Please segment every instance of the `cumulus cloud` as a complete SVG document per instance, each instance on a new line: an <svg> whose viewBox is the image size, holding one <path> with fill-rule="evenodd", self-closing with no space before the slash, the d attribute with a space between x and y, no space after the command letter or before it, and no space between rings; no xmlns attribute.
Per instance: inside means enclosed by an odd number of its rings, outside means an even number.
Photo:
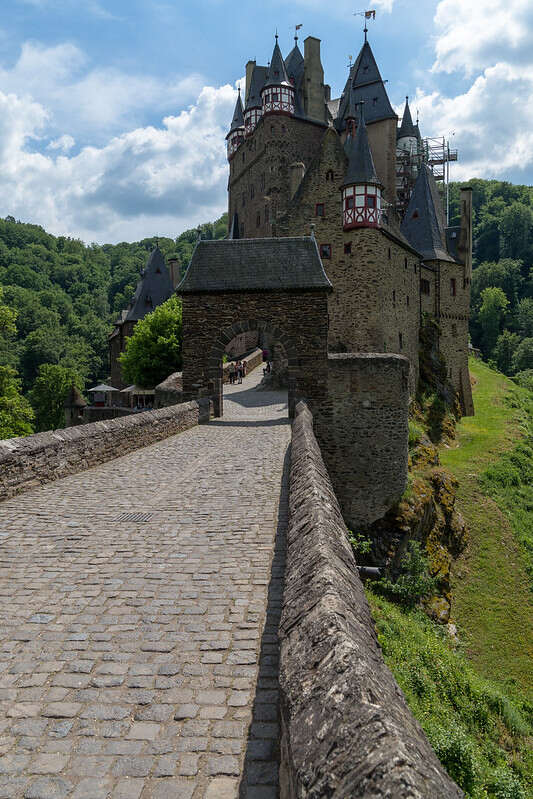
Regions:
<svg viewBox="0 0 533 799"><path fill-rule="evenodd" d="M30 146L33 141L42 137L48 122L47 110L30 99L0 93L0 171L2 186L1 215L11 214L17 218L42 224L49 231L100 242L138 239L156 233L173 236L203 220L216 218L225 209L227 172L224 138L236 98L236 88L227 85L219 88L203 87L195 103L177 115L165 117L160 126L141 127L113 137L102 147L86 146L72 156L65 155L72 142L66 135L52 141L52 147L58 154L38 152Z"/></svg>
<svg viewBox="0 0 533 799"><path fill-rule="evenodd" d="M75 143L75 139L68 134L64 134L58 138L53 140L48 143L48 149L55 150L60 150L64 152L68 152L74 147Z"/></svg>
<svg viewBox="0 0 533 799"><path fill-rule="evenodd" d="M528 0L478 0L474 3L465 3L461 0L441 0L436 9L435 24L437 31L433 72L437 81L441 73L456 73L471 84L455 96L439 91L425 92L419 89L411 104L420 110L422 131L427 135L453 135L453 145L459 149L459 162L453 166L452 177L459 180L475 177L513 179L531 183L533 167L533 137L530 132L533 128L533 7Z"/></svg>

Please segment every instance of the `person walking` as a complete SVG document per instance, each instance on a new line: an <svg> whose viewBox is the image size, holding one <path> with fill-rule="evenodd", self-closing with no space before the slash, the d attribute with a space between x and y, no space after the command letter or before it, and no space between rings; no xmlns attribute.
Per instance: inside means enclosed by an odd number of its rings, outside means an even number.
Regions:
<svg viewBox="0 0 533 799"><path fill-rule="evenodd" d="M229 371L229 382L232 386L235 382L236 368L234 360L230 362Z"/></svg>
<svg viewBox="0 0 533 799"><path fill-rule="evenodd" d="M242 384L242 373L243 375L242 364L240 360L237 363L236 367L237 371L238 384Z"/></svg>
<svg viewBox="0 0 533 799"><path fill-rule="evenodd" d="M245 360L243 360L242 365L242 371L243 377L246 377L247 373L247 361Z"/></svg>

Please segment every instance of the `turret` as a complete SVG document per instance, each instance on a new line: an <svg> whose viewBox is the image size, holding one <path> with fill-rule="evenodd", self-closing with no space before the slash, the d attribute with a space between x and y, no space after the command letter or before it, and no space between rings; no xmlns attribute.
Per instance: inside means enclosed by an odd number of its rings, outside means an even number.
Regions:
<svg viewBox="0 0 533 799"><path fill-rule="evenodd" d="M250 136L253 132L262 115L262 107L261 90L266 78L266 68L256 65L254 61L247 64L247 86L248 84L244 115L245 133L246 137Z"/></svg>
<svg viewBox="0 0 533 799"><path fill-rule="evenodd" d="M227 156L228 160L231 160L239 146L244 141L245 133L244 113L241 99L240 88L239 86L238 96L230 129L226 137L227 145Z"/></svg>
<svg viewBox="0 0 533 799"><path fill-rule="evenodd" d="M377 175L369 143L364 117L362 103L359 122L355 136L349 135L345 144L345 151L348 158L348 165L342 189L343 225L344 230L360 227L378 227L381 221L381 194L383 186Z"/></svg>
<svg viewBox="0 0 533 799"><path fill-rule="evenodd" d="M402 122L397 134L397 146L399 150L413 154L417 153L420 134L418 130L418 126L413 124L407 95Z"/></svg>
<svg viewBox="0 0 533 799"><path fill-rule="evenodd" d="M278 37L276 33L276 40L270 65L268 71L267 78L261 92L263 114L281 114L294 115L295 95L294 87L290 82L288 78L284 61L278 43Z"/></svg>

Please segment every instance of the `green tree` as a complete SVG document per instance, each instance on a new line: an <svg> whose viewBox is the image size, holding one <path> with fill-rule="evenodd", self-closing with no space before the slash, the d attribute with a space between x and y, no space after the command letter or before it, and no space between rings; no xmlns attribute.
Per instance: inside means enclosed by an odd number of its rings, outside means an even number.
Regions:
<svg viewBox="0 0 533 799"><path fill-rule="evenodd" d="M478 318L482 333L482 345L483 351L486 356L490 355L495 345L503 323L509 302L501 288L493 287L488 287L481 292L481 306L479 311Z"/></svg>
<svg viewBox="0 0 533 799"><path fill-rule="evenodd" d="M501 249L502 255L512 258L526 260L531 251L533 224L533 211L528 205L515 201L506 207L501 216L499 226L501 234Z"/></svg>
<svg viewBox="0 0 533 799"><path fill-rule="evenodd" d="M528 338L524 338L518 345L514 354L512 366L514 372L521 372L527 370L533 369L533 337Z"/></svg>
<svg viewBox="0 0 533 799"><path fill-rule="evenodd" d="M529 297L523 297L518 304L516 315L517 321L517 327L520 333L524 337L533 337L533 298Z"/></svg>
<svg viewBox="0 0 533 799"><path fill-rule="evenodd" d="M30 400L36 415L36 422L38 431L58 429L65 427L64 401L73 383L79 390L83 390L83 382L80 376L74 369L56 364L42 364L39 368L37 377L30 393Z"/></svg>
<svg viewBox="0 0 533 799"><path fill-rule="evenodd" d="M153 387L174 372L180 370L182 365L181 347L182 343L182 315L181 300L177 297L173 296L137 323L132 336L127 340L125 352L119 357L124 381L146 387Z"/></svg>
<svg viewBox="0 0 533 799"><path fill-rule="evenodd" d="M492 356L496 362L498 369L502 372L509 375L513 374L513 358L518 346L520 343L520 336L505 329L502 334L497 339L496 344L492 352Z"/></svg>
<svg viewBox="0 0 533 799"><path fill-rule="evenodd" d="M33 431L32 423L35 416L29 403L23 396L21 392L21 380L17 378L15 370L8 366L0 366L0 439L30 435Z"/></svg>

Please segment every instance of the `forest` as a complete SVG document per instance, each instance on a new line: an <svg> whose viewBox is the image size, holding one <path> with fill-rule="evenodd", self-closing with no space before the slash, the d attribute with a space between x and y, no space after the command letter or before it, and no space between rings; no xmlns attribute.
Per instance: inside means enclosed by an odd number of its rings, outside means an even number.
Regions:
<svg viewBox="0 0 533 799"><path fill-rule="evenodd" d="M63 398L73 381L82 391L108 375L107 337L119 312L127 306L149 254L157 240L165 257L175 253L185 271L198 237L220 239L227 234L227 214L217 220L171 238L148 238L138 242L112 245L86 245L80 240L50 235L37 225L21 223L10 217L0 220L0 438L60 426ZM470 334L473 346L481 351L484 359L506 374L533 388L533 187L492 180L473 179L466 184L450 184L450 225L459 224L459 190L462 185L472 185L474 213L474 269L472 287Z"/></svg>

